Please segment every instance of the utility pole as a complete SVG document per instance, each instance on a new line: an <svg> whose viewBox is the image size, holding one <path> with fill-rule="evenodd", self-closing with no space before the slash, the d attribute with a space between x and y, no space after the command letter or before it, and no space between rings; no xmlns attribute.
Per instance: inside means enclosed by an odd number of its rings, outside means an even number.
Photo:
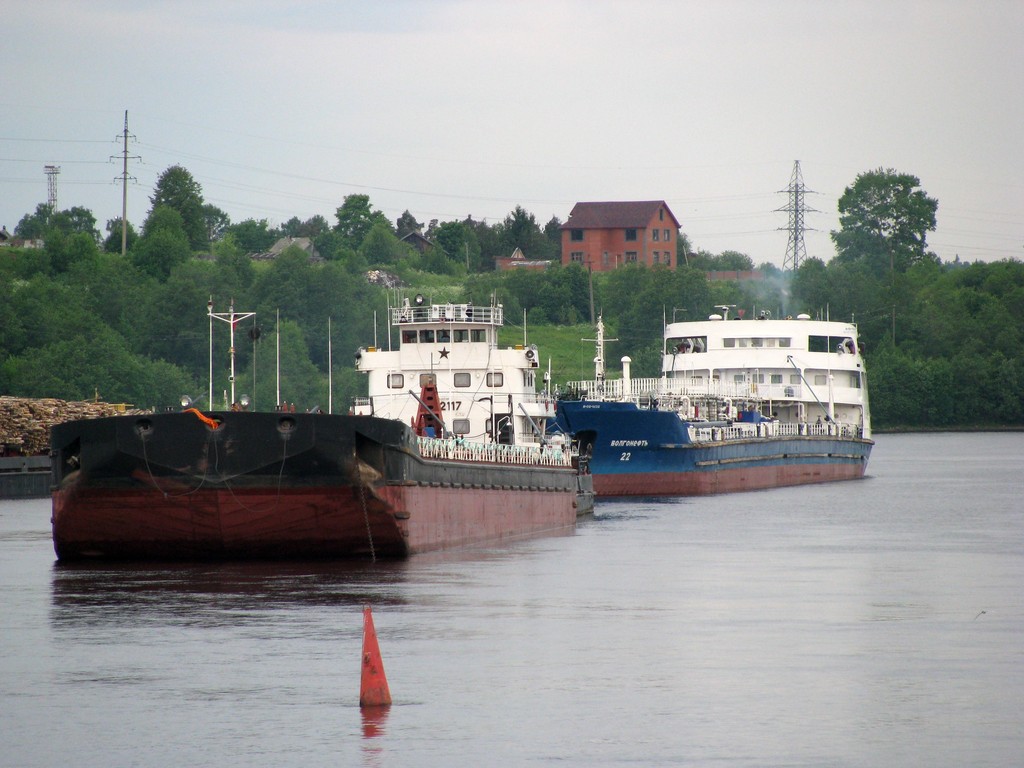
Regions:
<svg viewBox="0 0 1024 768"><path fill-rule="evenodd" d="M787 194L788 200L786 205L775 212L787 212L789 216L788 226L778 229L788 231L789 235L786 253L783 264L783 271L790 270L794 272L799 268L801 261L807 258L804 236L806 229L804 221L805 213L810 212L819 212L814 209L806 207L804 197L807 192L804 185L800 168L800 163L797 159L795 163L788 188L778 192Z"/></svg>
<svg viewBox="0 0 1024 768"><path fill-rule="evenodd" d="M115 181L119 179L122 181L122 220L121 224L122 244L121 250L122 256L126 256L127 246L127 190L129 180L137 180L128 174L128 159L141 160L139 156L128 156L128 144L129 138L136 138L129 134L128 125L128 113L126 109L125 115L123 132L120 137L123 142L122 156L123 166L123 170L120 176L115 177ZM114 159L113 155L110 159Z"/></svg>

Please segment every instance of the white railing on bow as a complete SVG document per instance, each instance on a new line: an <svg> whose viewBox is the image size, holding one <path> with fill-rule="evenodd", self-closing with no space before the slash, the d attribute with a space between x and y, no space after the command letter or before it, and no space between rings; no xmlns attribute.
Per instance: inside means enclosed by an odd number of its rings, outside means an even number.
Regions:
<svg viewBox="0 0 1024 768"><path fill-rule="evenodd" d="M484 462L521 465L565 467L571 466L573 457L569 452L558 446L548 446L542 447L479 443L450 438L417 437L419 452L424 458L473 462Z"/></svg>

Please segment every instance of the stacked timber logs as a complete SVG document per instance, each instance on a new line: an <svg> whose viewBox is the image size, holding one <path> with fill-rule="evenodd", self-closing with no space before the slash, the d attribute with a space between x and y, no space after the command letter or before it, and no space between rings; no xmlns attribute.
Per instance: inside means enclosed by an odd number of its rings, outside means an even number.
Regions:
<svg viewBox="0 0 1024 768"><path fill-rule="evenodd" d="M67 401L50 398L40 399L0 396L0 455L37 455L49 453L50 428L57 424L74 420L143 412L130 409L130 405L88 401Z"/></svg>

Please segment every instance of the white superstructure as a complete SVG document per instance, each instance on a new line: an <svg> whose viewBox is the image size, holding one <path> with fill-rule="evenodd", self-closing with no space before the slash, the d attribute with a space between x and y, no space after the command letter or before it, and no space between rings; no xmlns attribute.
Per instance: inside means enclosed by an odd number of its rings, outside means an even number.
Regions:
<svg viewBox="0 0 1024 768"><path fill-rule="evenodd" d="M356 369L368 375L368 397L356 399L354 413L398 420L411 425L420 409L420 393L432 376L436 387L446 435L476 442L537 447L545 442L546 420L556 415L553 399L537 392L538 352L533 344L499 348L497 334L503 322L502 305L476 306L469 304L427 304L418 295L414 301L405 300L402 306L389 308L389 323L398 330L399 349L360 348L356 357Z"/></svg>
<svg viewBox="0 0 1024 768"><path fill-rule="evenodd" d="M817 425L839 424L854 428L864 439L870 438L870 418L866 373L855 324L811 319L808 315L772 320L766 313L756 319L728 319L727 310L706 320L672 323L665 326L661 378L631 378L628 357L624 357L622 379L605 379L599 369L595 381L569 383L588 399L624 400L664 410L676 410L684 420L737 420L740 413L752 410L779 424L809 425L812 433ZM603 358L601 327L599 323L599 358Z"/></svg>

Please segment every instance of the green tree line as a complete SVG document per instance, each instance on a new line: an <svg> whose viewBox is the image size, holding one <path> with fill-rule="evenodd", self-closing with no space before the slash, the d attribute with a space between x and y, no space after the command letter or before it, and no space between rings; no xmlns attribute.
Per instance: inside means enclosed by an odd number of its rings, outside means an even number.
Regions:
<svg viewBox="0 0 1024 768"><path fill-rule="evenodd" d="M407 211L392 224L364 195L348 195L335 211L333 224L321 215L272 227L265 219L236 222L203 199L201 188L186 169L174 165L159 177L142 230L128 226L126 252L122 254L121 220L109 221L103 237L90 210L52 211L44 204L18 222L15 236L44 242L44 248L0 248L0 393L34 397L93 398L157 407L175 404L183 393L209 408L210 322L206 309L257 313L235 329L236 391L254 397L257 407L270 407L278 397L306 408L333 401L338 412L366 387L352 367L352 354L359 345L386 344L386 308L398 295L365 279L369 269L385 270L401 279L406 295L420 291L435 301L502 302L508 324L559 328L576 335L601 313L611 339L607 360L630 354L636 376L653 376L659 371L663 321L704 318L719 304L780 315L800 313L856 322L865 346L875 427L940 428L1024 425L1024 264L1015 260L990 263L942 263L926 249L938 207L912 175L881 169L859 175L839 201L840 229L831 234L837 253L831 260L808 259L791 275L763 263L761 281L708 281L708 271L754 269L751 258L739 252L691 252L685 233L679 239L676 268L630 266L599 275L559 263L561 221L541 223L518 205L503 221L419 222ZM213 407L222 407L229 385L227 324L213 322ZM545 270L494 271L495 259L516 250L553 263ZM271 260L253 260L282 237L311 238L321 259L293 246ZM578 367L564 366L565 378L590 378L585 352ZM434 244L421 253L404 238L415 231Z"/></svg>

